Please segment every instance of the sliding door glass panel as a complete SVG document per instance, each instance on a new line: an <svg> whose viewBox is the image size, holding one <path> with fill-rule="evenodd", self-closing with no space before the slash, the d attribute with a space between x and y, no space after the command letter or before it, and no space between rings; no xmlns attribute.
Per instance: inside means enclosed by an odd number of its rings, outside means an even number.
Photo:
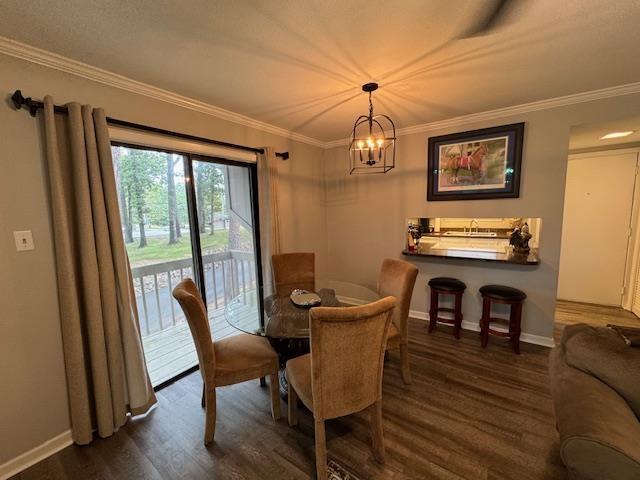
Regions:
<svg viewBox="0 0 640 480"><path fill-rule="evenodd" d="M256 290L257 283L256 253L254 239L254 216L252 200L252 192L251 171L249 166L230 165L200 158L193 159L193 170L199 228L199 235L202 253L203 275L209 317L213 338L219 339L240 333L227 323L224 316L225 306L235 298L249 295Z"/></svg>
<svg viewBox="0 0 640 480"><path fill-rule="evenodd" d="M187 203L185 176L185 164L188 160L185 156L151 150L113 145L112 150L124 237L132 271L144 351L151 382L155 386L172 378L197 364L197 357L189 329L180 306L172 296L172 290L179 281L186 277L194 278L191 233Z"/></svg>

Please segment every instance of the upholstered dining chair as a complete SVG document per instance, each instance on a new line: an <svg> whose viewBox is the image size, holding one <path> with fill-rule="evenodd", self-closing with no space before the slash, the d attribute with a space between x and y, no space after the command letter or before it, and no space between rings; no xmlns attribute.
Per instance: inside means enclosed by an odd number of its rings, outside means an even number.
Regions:
<svg viewBox="0 0 640 480"><path fill-rule="evenodd" d="M309 253L297 252L293 253L276 254L272 256L272 267L276 294L279 296L289 296L294 289L303 289L311 291L315 291L315 253Z"/></svg>
<svg viewBox="0 0 640 480"><path fill-rule="evenodd" d="M186 278L174 288L173 295L182 307L194 340L204 385L204 405L206 414L204 443L209 444L214 440L216 417L216 387L240 383L270 375L271 409L274 420L280 419L280 403L278 373L279 368L278 357L266 338L244 333L222 339L214 342L211 335L207 314L203 300L193 280Z"/></svg>
<svg viewBox="0 0 640 480"><path fill-rule="evenodd" d="M327 456L324 420L343 416L368 409L374 458L383 464L385 458L382 422L382 376L386 339L396 301L394 297L387 297L370 304L353 307L318 307L310 309L310 335L311 353L290 359L286 365L288 384L288 417L290 426L297 425L297 398L313 413L315 428L315 442L317 479L322 480L327 479Z"/></svg>
<svg viewBox="0 0 640 480"><path fill-rule="evenodd" d="M391 259L385 259L382 264L378 284L378 293L382 296L395 296L397 300L387 341L387 350L399 348L402 380L406 385L411 383L408 349L408 319L411 299L418 272L417 266L401 260Z"/></svg>

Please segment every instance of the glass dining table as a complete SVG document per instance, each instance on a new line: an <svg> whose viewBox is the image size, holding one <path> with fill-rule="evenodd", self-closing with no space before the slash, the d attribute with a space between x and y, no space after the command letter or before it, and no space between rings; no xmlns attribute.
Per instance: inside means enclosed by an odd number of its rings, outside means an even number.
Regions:
<svg viewBox="0 0 640 480"><path fill-rule="evenodd" d="M225 307L225 318L228 323L241 332L266 337L279 355L281 368L280 381L281 394L286 396L287 384L284 369L287 360L309 352L309 312L311 307L300 307L293 303L289 296L279 296L270 293L271 289L259 287L248 289L235 296ZM319 285L315 292L320 296L321 304L316 306L331 307L347 306L375 301L381 297L376 292L366 287L350 284L339 284L342 291L345 287L349 295L338 297L334 288L330 284L326 286Z"/></svg>

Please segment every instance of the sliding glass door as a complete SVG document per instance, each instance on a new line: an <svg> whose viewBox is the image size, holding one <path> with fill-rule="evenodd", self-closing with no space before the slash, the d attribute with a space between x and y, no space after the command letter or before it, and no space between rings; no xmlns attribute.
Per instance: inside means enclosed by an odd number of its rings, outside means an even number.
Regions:
<svg viewBox="0 0 640 480"><path fill-rule="evenodd" d="M170 293L180 279L192 277L199 287L206 304L213 337L219 339L238 333L224 320L224 306L237 296L258 285L260 276L258 247L259 241L255 230L257 214L255 165L177 152L162 151L129 145L113 144L112 149L124 236L133 274L143 344L149 373L154 387L163 384L197 365L197 357L189 329L180 306Z"/></svg>
<svg viewBox="0 0 640 480"><path fill-rule="evenodd" d="M194 156L192 164L199 229L199 241L201 249L202 273L206 301L212 322L212 335L218 339L239 333L224 320L224 307L234 298L256 288L258 275L254 229L253 191L251 186L252 169L245 166L222 164Z"/></svg>

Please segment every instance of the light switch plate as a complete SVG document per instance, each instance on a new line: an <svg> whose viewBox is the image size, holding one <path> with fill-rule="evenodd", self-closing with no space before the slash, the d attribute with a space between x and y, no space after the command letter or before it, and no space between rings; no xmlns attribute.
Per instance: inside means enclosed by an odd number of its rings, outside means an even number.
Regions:
<svg viewBox="0 0 640 480"><path fill-rule="evenodd" d="M14 237L17 251L29 251L35 249L31 230L25 231L14 231Z"/></svg>

